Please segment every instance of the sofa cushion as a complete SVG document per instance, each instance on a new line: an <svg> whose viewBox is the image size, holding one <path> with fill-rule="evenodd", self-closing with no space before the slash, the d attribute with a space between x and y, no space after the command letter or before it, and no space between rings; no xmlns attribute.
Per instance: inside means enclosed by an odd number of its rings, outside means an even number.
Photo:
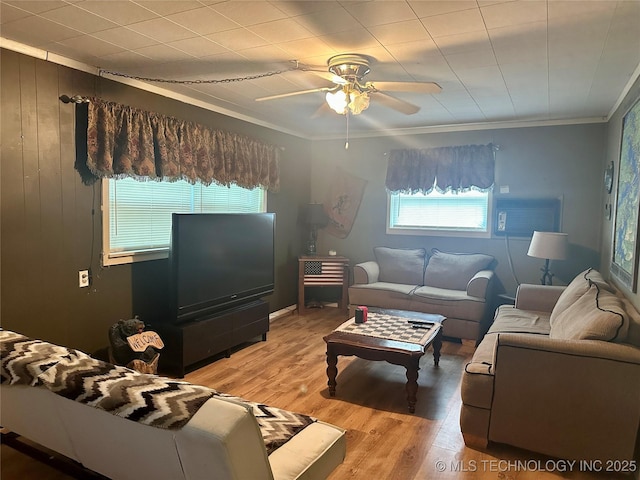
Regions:
<svg viewBox="0 0 640 480"><path fill-rule="evenodd" d="M498 309L493 323L487 333L526 333L542 335L548 335L550 331L549 315L542 312L530 311L518 309L511 305L501 305Z"/></svg>
<svg viewBox="0 0 640 480"><path fill-rule="evenodd" d="M383 282L417 285L421 285L423 278L426 253L425 249L421 248L417 249L399 249L387 247L374 247L374 254L380 270L378 281Z"/></svg>
<svg viewBox="0 0 640 480"><path fill-rule="evenodd" d="M558 299L551 313L550 321L552 325L556 321L557 317L561 314L587 292L593 283L597 284L602 289L613 291L597 270L589 268L576 276L562 293Z"/></svg>
<svg viewBox="0 0 640 480"><path fill-rule="evenodd" d="M482 298L468 296L465 290L453 290L427 286L423 286L415 289L413 293L413 298L418 301L426 302L439 301L446 301L450 302L457 301L468 301L476 303L484 303Z"/></svg>
<svg viewBox="0 0 640 480"><path fill-rule="evenodd" d="M345 458L346 444L345 431L334 426L321 422L316 422L303 430L269 456L269 461L274 479L304 479L327 478L330 474Z"/></svg>
<svg viewBox="0 0 640 480"><path fill-rule="evenodd" d="M387 308L407 309L408 303L410 299L412 291L415 289L415 285L381 282L367 284L360 284L349 286L349 302L353 305L363 305Z"/></svg>
<svg viewBox="0 0 640 480"><path fill-rule="evenodd" d="M603 289L594 283L589 288L586 293L555 318L550 331L550 337L558 339L618 341L625 341L629 326L627 315L622 305L621 299L611 292Z"/></svg>
<svg viewBox="0 0 640 480"><path fill-rule="evenodd" d="M424 275L424 285L441 288L466 291L467 285L477 272L485 269L491 264L494 259L492 256L483 254L446 253L433 248Z"/></svg>

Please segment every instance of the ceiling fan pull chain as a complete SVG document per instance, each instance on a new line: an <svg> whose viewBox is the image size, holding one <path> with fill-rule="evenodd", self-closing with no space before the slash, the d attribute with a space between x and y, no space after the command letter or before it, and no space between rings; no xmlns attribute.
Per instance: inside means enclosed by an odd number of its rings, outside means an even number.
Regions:
<svg viewBox="0 0 640 480"><path fill-rule="evenodd" d="M346 118L346 138L345 149L346 151L349 147L349 118L350 114L348 108L345 114Z"/></svg>

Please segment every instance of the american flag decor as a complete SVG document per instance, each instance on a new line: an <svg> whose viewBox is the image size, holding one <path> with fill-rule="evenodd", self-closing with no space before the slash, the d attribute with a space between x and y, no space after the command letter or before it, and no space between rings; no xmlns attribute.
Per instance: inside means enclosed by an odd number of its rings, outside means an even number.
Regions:
<svg viewBox="0 0 640 480"><path fill-rule="evenodd" d="M326 261L306 261L304 265L304 286L314 286L343 285L344 271L345 266L344 262Z"/></svg>

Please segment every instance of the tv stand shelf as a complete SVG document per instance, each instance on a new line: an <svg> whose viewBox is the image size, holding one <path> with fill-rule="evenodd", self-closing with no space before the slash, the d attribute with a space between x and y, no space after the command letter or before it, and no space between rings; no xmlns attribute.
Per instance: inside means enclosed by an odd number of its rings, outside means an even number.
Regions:
<svg viewBox="0 0 640 480"><path fill-rule="evenodd" d="M160 370L181 377L193 366L224 352L229 356L231 348L258 336L262 336L264 342L269 328L269 304L262 300L257 300L215 313L204 318L180 324L170 325L165 324L158 330L165 344L160 357Z"/></svg>

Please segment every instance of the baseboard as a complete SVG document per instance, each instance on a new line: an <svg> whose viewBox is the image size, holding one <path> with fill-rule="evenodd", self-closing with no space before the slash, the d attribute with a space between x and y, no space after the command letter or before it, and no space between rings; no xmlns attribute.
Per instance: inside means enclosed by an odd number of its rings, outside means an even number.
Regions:
<svg viewBox="0 0 640 480"><path fill-rule="evenodd" d="M269 317L269 321L271 322L278 319L292 314L296 311L297 307L298 306L294 304L274 312L270 313Z"/></svg>

